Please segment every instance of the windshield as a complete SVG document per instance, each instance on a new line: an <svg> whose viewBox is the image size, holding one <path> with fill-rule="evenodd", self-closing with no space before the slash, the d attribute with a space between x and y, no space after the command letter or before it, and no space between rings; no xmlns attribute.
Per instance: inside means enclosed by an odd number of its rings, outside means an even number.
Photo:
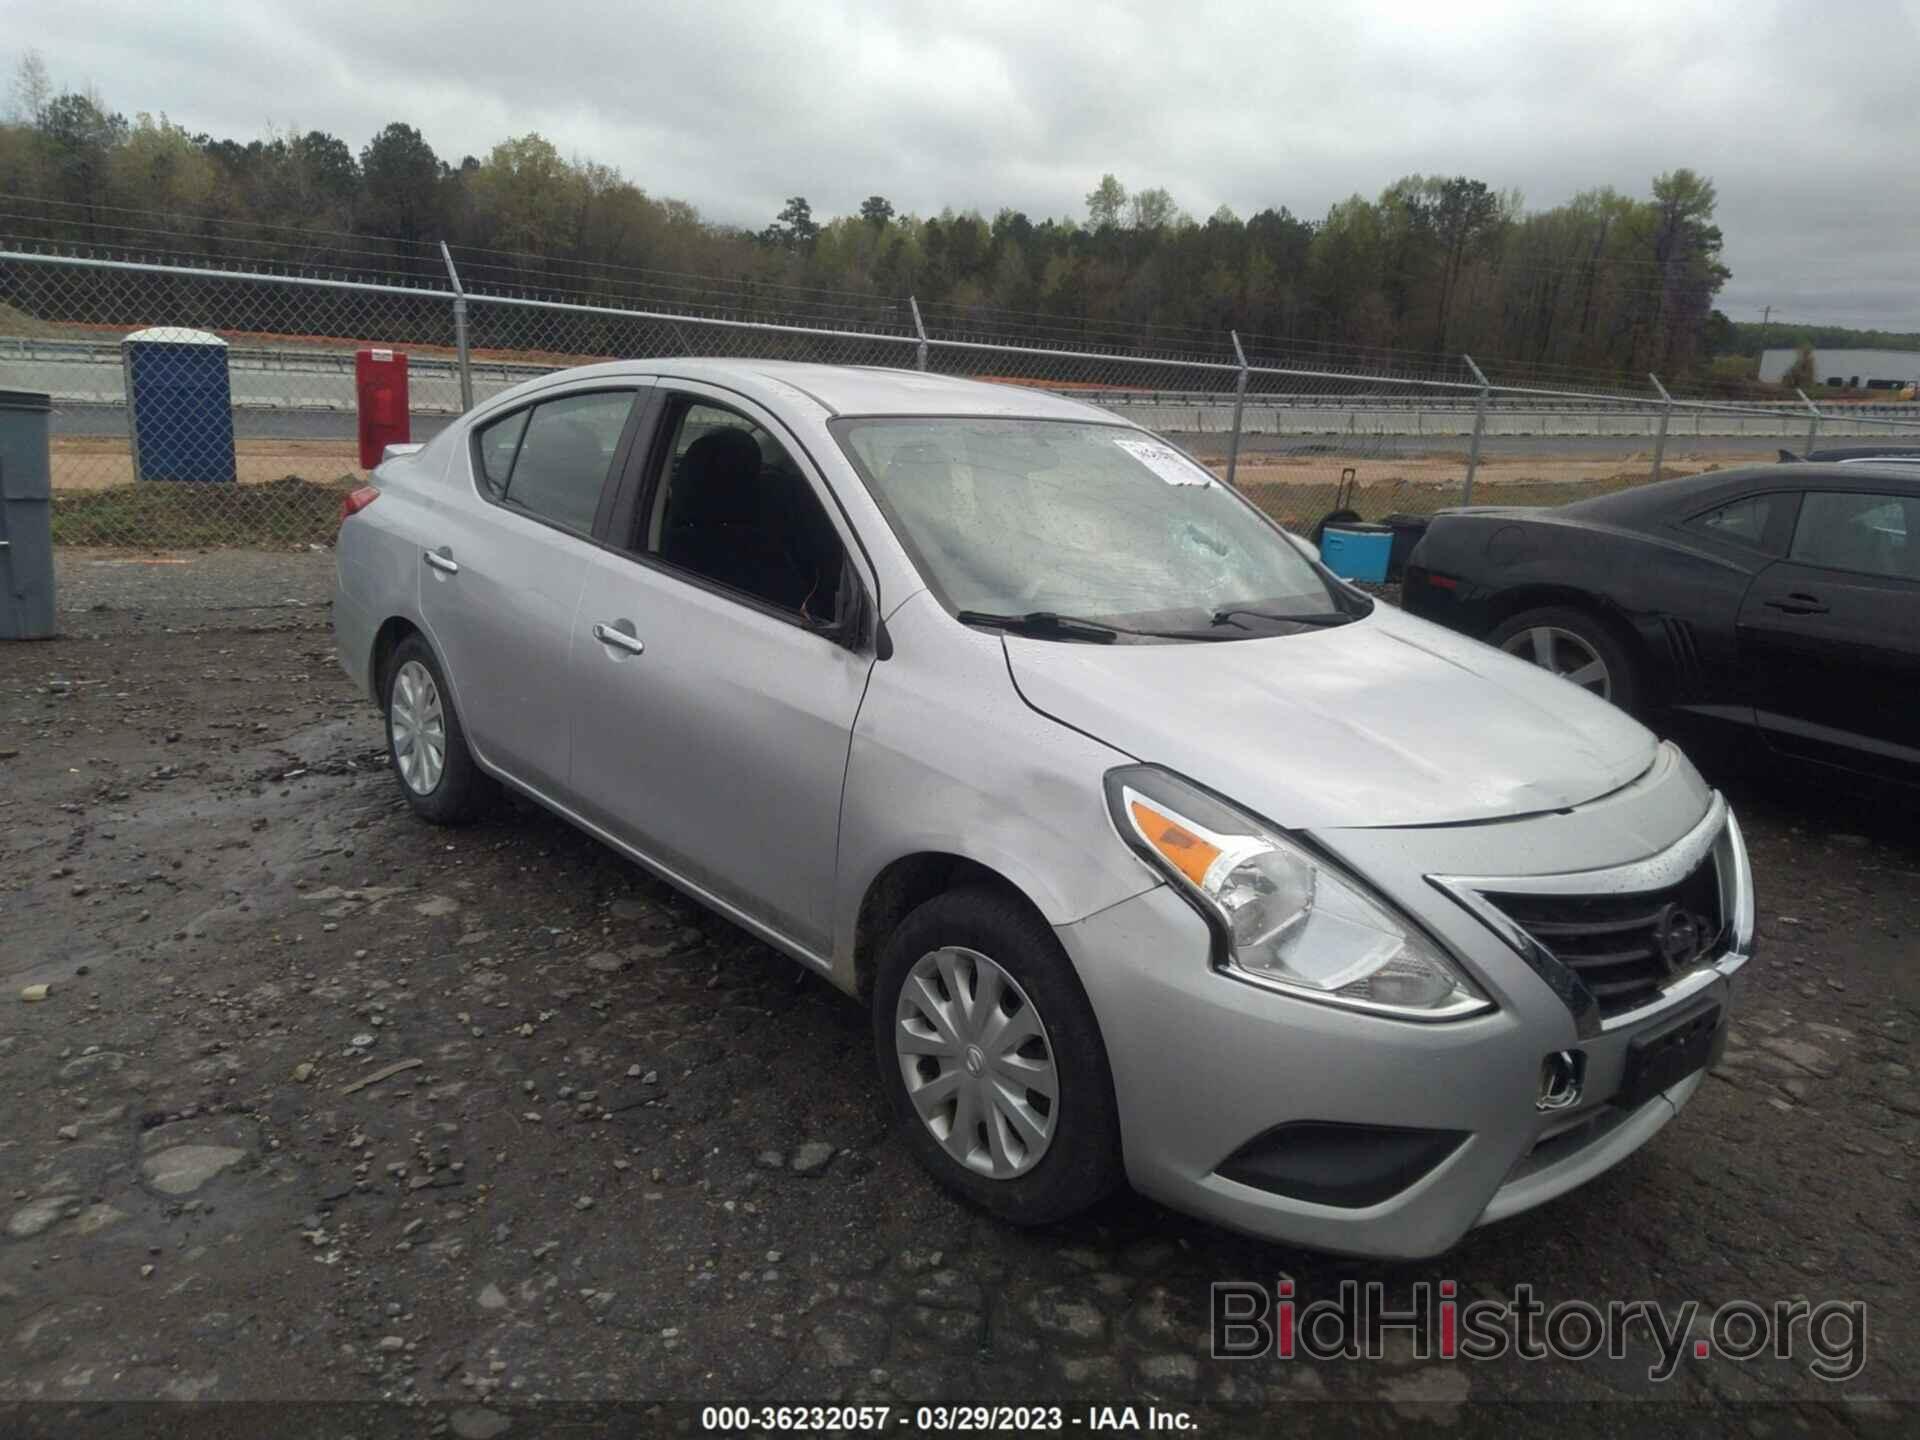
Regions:
<svg viewBox="0 0 1920 1440"><path fill-rule="evenodd" d="M840 420L832 427L936 594L951 611L1012 617L1040 612L1179 634L1207 632L1212 639L1292 631L1294 616L1307 623L1350 618L1367 608L1330 586L1282 533L1198 464L1139 430L1114 425L1017 419L912 417Z"/></svg>

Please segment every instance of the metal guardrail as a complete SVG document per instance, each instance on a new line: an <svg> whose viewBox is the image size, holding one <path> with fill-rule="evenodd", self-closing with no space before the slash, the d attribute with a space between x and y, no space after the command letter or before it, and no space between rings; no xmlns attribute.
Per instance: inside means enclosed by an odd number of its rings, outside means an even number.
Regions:
<svg viewBox="0 0 1920 1440"><path fill-rule="evenodd" d="M161 546L326 542L332 536L342 488L359 482L354 351L365 346L407 351L411 408L424 431L515 384L592 358L694 356L891 366L1020 384L1090 402L1224 458L1224 470L1287 524L1308 523L1338 503L1375 517L1396 510L1430 511L1484 492L1546 503L1667 474L1670 442L1709 435L1752 438L1757 449L1803 449L1824 433L1920 439L1920 406L1891 403L1727 402L1674 396L1652 376L1650 390L1585 390L1500 382L1464 355L1428 375L1319 369L1250 357L1230 333L1216 356L1062 349L974 334L930 334L912 298L901 310L911 329L832 329L731 315L672 313L466 290L450 260L444 285L400 285L0 250L0 296L7 327L43 333L0 335L0 388L44 390L54 395L54 520L59 543ZM136 479L120 334L154 325L188 326L224 335L233 423L221 484L160 484ZM1482 453L1502 436L1629 441L1579 456L1549 445Z"/></svg>
<svg viewBox="0 0 1920 1440"><path fill-rule="evenodd" d="M1228 410L1333 410L1471 416L1481 407L1477 395L1384 395L1371 391L1308 393L1253 392L1243 396L1196 390L1135 389L1118 386L1086 388L1068 382L1045 389L1114 410L1186 408ZM1805 425L1808 411L1800 401L1707 402L1589 396L1573 392L1530 392L1506 389L1496 391L1498 411L1505 415L1643 417L1654 419L1667 409L1699 415L1743 416ZM322 375L350 381L355 369L355 349L229 345L229 368L250 372ZM56 339L0 335L0 366L94 365L117 374L122 366L121 342ZM468 373L495 390L565 368L561 365L499 361L481 357L469 359ZM1920 409L1907 402L1851 402L1844 408L1821 411L1823 421L1885 419L1920 424ZM409 350L409 373L419 384L455 383L461 370L457 357L431 355ZM237 407L339 410L354 408L350 390L337 401L235 395ZM97 404L100 387L86 387L63 393L56 386L54 398Z"/></svg>

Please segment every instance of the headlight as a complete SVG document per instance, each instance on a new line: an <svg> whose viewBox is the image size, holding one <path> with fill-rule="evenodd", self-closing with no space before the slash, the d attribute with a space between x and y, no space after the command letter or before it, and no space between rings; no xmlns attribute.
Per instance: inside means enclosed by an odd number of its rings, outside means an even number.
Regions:
<svg viewBox="0 0 1920 1440"><path fill-rule="evenodd" d="M1491 1003L1431 941L1351 880L1270 828L1155 766L1132 766L1108 772L1106 792L1119 832L1139 853L1196 901L1223 942L1229 971L1244 979L1316 1001L1410 1019L1453 1019L1492 1008Z"/></svg>

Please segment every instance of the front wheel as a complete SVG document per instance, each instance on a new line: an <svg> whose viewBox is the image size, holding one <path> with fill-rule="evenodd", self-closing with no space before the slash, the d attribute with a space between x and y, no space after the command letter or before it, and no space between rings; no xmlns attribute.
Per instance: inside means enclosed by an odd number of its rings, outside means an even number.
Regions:
<svg viewBox="0 0 1920 1440"><path fill-rule="evenodd" d="M1541 667L1630 712L1639 700L1638 678L1632 658L1624 645L1603 622L1581 610L1557 605L1527 610L1506 620L1489 635L1486 642Z"/></svg>
<svg viewBox="0 0 1920 1440"><path fill-rule="evenodd" d="M923 903L902 922L882 948L873 1001L873 1026L883 1083L918 1161L940 1182L1004 1220L1040 1225L1064 1218L1098 1201L1121 1182L1119 1130L1110 1069L1096 1019L1070 964L1046 923L1012 897L977 887L950 892Z"/></svg>

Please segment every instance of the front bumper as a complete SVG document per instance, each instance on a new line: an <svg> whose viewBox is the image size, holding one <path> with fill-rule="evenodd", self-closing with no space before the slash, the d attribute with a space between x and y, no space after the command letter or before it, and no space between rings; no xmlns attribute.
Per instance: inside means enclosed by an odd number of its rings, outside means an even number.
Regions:
<svg viewBox="0 0 1920 1440"><path fill-rule="evenodd" d="M1536 1206L1602 1173L1655 1135L1695 1093L1705 1072L1699 1070L1632 1108L1615 1105L1634 1039L1697 1007L1717 1004L1722 1037L1750 939L1688 977L1682 993L1601 1027L1579 1019L1552 986L1480 918L1423 880L1433 874L1486 873L1473 831L1497 828L1496 850L1551 855L1550 832L1579 820L1578 811L1491 827L1343 833L1336 848L1440 937L1498 1003L1493 1012L1439 1025L1393 1021L1287 997L1240 982L1209 967L1207 926L1179 894L1164 886L1059 929L1101 1024L1114 1076L1128 1176L1137 1189L1173 1207L1258 1236L1343 1253L1412 1258L1444 1252L1471 1228ZM1423 1158L1418 1177L1369 1203L1321 1203L1221 1174L1250 1142L1282 1127L1369 1127L1376 1132L1452 1132L1442 1159ZM1602 866L1626 860L1649 814L1673 811L1674 796L1610 796L1614 822L1635 806L1613 852L1589 830L1582 841ZM1583 1055L1584 1081L1578 1102L1558 1110L1538 1109L1543 1058L1561 1050Z"/></svg>

